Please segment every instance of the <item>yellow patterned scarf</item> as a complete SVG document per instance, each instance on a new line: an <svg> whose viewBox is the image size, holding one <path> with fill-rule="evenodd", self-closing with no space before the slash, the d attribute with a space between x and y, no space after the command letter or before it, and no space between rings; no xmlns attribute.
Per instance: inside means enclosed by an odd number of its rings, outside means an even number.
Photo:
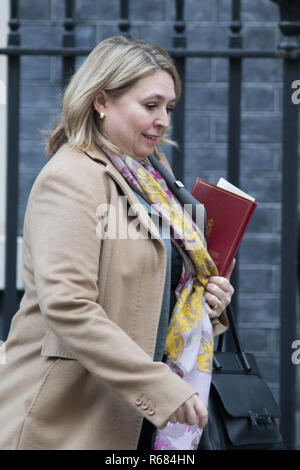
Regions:
<svg viewBox="0 0 300 470"><path fill-rule="evenodd" d="M153 167L147 159L141 163L127 156L118 156L104 149L114 164L129 183L143 195L169 224L171 229L171 235L182 248L193 264L195 273L192 285L186 277L188 268L183 272L179 286L180 293L169 325L165 349L170 360L174 363L178 362L182 355L186 344L184 332L192 332L202 319L202 300L204 290L210 276L218 275L217 269L206 248L203 236L188 214L168 188L162 177ZM208 362L212 361L212 350L210 350L210 358L206 357L206 371ZM199 367L203 361L199 358Z"/></svg>
<svg viewBox="0 0 300 470"><path fill-rule="evenodd" d="M119 156L106 149L102 148L130 186L140 193L154 208L160 215L164 222L168 224L173 241L179 246L183 259L183 268L180 280L176 290L177 301L174 308L168 329L165 346L165 351L168 358L166 362L171 369L194 387L203 403L207 404L211 380L213 349L213 335L211 322L205 308L203 293L209 277L218 275L217 269L206 248L202 233L169 189L163 178L147 159L139 162L126 155ZM198 425L188 426L177 423L168 423L163 430L157 429L155 439L154 449L197 449L202 431Z"/></svg>
<svg viewBox="0 0 300 470"><path fill-rule="evenodd" d="M188 285L182 288L169 325L165 349L167 355L173 363L177 363L182 356L185 346L184 332L191 332L202 319L202 301L204 290L210 276L217 275L217 270L206 248L201 235L188 215L183 210L182 206L175 199L171 200L169 196L166 192L156 180L153 175L142 167L137 169L136 176L139 184L151 203L158 207L162 216L170 221L170 225L183 243L184 248L194 265L196 273L193 283L193 289ZM198 356L198 366L207 370L207 362L211 364L213 351L210 347L209 355L203 363L203 355Z"/></svg>

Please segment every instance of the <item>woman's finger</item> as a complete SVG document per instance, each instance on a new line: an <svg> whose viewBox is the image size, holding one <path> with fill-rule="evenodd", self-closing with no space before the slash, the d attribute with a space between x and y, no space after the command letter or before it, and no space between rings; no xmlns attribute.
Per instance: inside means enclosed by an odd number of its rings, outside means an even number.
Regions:
<svg viewBox="0 0 300 470"><path fill-rule="evenodd" d="M234 258L228 269L228 270L225 276L226 279L230 280L230 278L236 263L236 259Z"/></svg>
<svg viewBox="0 0 300 470"><path fill-rule="evenodd" d="M203 429L206 425L208 421L208 413L207 409L203 403L202 403L199 399L195 405L195 410L198 416L199 427Z"/></svg>
<svg viewBox="0 0 300 470"><path fill-rule="evenodd" d="M224 311L217 312L217 310L212 308L211 307L206 301L205 303L206 307L206 311L210 319L218 318L221 314Z"/></svg>
<svg viewBox="0 0 300 470"><path fill-rule="evenodd" d="M176 418L175 414L173 414L169 417L168 421L172 423L176 423L177 422L177 418Z"/></svg>
<svg viewBox="0 0 300 470"><path fill-rule="evenodd" d="M226 290L221 288L217 284L209 282L206 287L205 290L205 294L207 293L216 297L219 298L225 293L226 293Z"/></svg>
<svg viewBox="0 0 300 470"><path fill-rule="evenodd" d="M194 425L198 424L198 417L193 405L190 404L186 402L184 406L185 416L185 423L191 426Z"/></svg>
<svg viewBox="0 0 300 470"><path fill-rule="evenodd" d="M221 304L222 304L222 300L220 300L220 298L214 295L209 293L210 292L205 292L204 295L206 301L209 305L211 308L215 308Z"/></svg>
<svg viewBox="0 0 300 470"><path fill-rule="evenodd" d="M205 289L213 293L215 288L216 289L218 288L225 292L229 292L233 291L233 287L228 279L224 277L215 276L211 276L208 280L208 282Z"/></svg>
<svg viewBox="0 0 300 470"><path fill-rule="evenodd" d="M225 282L218 285L214 283L209 282L206 287L204 294L209 303L214 307L218 301L219 299L224 305L228 305L234 292L234 288L230 285L229 281L224 278L222 278L226 283Z"/></svg>
<svg viewBox="0 0 300 470"><path fill-rule="evenodd" d="M177 422L181 423L185 423L186 422L185 419L185 415L184 410L182 405L181 407L180 407L176 410L175 414L177 421Z"/></svg>

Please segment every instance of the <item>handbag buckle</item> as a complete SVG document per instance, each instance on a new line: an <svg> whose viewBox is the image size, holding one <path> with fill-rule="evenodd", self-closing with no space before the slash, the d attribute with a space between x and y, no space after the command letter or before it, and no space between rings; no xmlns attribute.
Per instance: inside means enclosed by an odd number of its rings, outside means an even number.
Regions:
<svg viewBox="0 0 300 470"><path fill-rule="evenodd" d="M251 422L253 426L257 426L259 424L264 424L268 425L272 424L272 420L268 412L267 408L263 408L261 413L255 412L252 410L248 410Z"/></svg>

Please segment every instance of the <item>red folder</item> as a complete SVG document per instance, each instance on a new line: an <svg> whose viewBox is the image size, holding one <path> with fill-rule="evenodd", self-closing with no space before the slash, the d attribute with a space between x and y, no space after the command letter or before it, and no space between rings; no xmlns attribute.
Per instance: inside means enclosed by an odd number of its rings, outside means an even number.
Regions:
<svg viewBox="0 0 300 470"><path fill-rule="evenodd" d="M191 193L200 202L204 205L206 210L207 246L208 250L218 269L219 275L225 276L232 261L235 256L250 221L257 206L257 203L239 195L197 178Z"/></svg>

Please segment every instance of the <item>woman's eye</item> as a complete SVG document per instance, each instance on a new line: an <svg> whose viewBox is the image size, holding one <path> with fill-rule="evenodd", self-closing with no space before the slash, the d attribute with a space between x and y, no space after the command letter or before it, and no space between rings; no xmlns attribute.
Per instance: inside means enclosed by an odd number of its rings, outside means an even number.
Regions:
<svg viewBox="0 0 300 470"><path fill-rule="evenodd" d="M155 103L148 103L147 105L146 103L146 108L150 110L155 110L153 109L157 108L157 104ZM172 107L167 107L166 110L168 114L172 113L174 110L174 108Z"/></svg>

